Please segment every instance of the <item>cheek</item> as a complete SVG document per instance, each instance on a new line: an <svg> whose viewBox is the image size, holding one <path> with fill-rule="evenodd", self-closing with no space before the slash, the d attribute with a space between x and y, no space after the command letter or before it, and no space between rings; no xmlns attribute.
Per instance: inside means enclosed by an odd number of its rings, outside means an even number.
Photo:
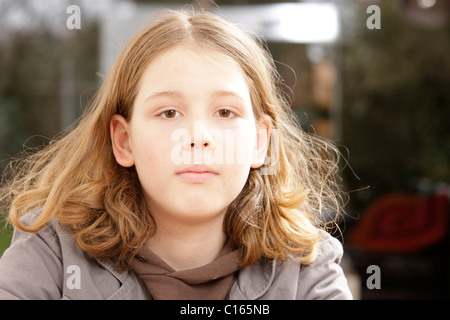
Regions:
<svg viewBox="0 0 450 320"><path fill-rule="evenodd" d="M237 131L232 139L229 135L225 140L224 147L226 160L225 165L229 186L236 189L239 189L239 193L248 178L252 160L252 155L256 140L254 131L250 128L241 128L238 133Z"/></svg>
<svg viewBox="0 0 450 320"><path fill-rule="evenodd" d="M226 136L223 149L225 154L226 164L235 164L237 170L242 170L241 166L242 167L248 166L251 161L253 150L255 146L256 139L255 138L254 131L250 128L243 128L233 132L233 135L229 134Z"/></svg>
<svg viewBox="0 0 450 320"><path fill-rule="evenodd" d="M137 138L133 140L133 154L135 158L135 162L138 170L146 168L144 169L158 168L166 164L170 159L170 152L171 146L170 135L169 135L162 131L148 131L140 134ZM135 133L134 137L137 137Z"/></svg>
<svg viewBox="0 0 450 320"><path fill-rule="evenodd" d="M229 165L225 170L227 173L225 178L226 182L223 187L222 192L227 194L228 203L231 203L242 191L248 179L249 173L250 173L250 169L248 165Z"/></svg>

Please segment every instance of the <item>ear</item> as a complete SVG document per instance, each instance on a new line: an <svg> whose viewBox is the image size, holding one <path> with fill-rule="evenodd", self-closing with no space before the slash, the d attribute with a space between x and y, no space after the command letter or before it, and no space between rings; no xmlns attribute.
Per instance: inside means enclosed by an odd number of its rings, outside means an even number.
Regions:
<svg viewBox="0 0 450 320"><path fill-rule="evenodd" d="M256 130L257 130L255 147L253 151L252 161L251 168L258 168L264 165L268 150L270 140L271 128L271 124L270 117L263 115L258 121L256 126Z"/></svg>
<svg viewBox="0 0 450 320"><path fill-rule="evenodd" d="M130 143L130 139L129 128L127 121L120 115L114 115L110 122L110 135L112 143L112 147L115 158L118 164L124 167L130 167L134 165L134 160Z"/></svg>

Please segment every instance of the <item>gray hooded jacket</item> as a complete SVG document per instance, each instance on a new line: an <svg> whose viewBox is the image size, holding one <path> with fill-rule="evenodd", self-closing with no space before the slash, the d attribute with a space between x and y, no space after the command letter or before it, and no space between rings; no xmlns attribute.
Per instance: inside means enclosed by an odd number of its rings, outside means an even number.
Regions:
<svg viewBox="0 0 450 320"><path fill-rule="evenodd" d="M90 258L77 245L72 235L52 219L43 229L36 233L31 233L15 230L11 244L0 259L0 299L152 299L144 283L134 271L121 271L113 259L101 260ZM339 241L327 234L320 244L319 256L313 264L305 265L295 261L282 263L275 261L252 265L241 269L230 290L229 300L281 299L285 300L304 299L352 299L344 273L339 265L343 250ZM20 219L25 224L31 223L40 212L36 209Z"/></svg>

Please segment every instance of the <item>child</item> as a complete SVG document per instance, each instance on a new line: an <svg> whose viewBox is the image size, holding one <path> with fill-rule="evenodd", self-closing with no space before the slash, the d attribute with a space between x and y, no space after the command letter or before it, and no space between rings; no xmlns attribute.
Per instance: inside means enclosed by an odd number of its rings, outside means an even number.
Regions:
<svg viewBox="0 0 450 320"><path fill-rule="evenodd" d="M189 13L181 11L168 11L133 37L122 51L92 103L72 131L19 163L13 177L2 190L4 207L9 207L9 220L16 227L11 245L0 260L0 298L7 299L351 299L351 294L339 263L342 253L342 245L323 230L320 213L340 210L338 189L334 178L337 168L338 152L332 144L302 131L282 93L273 60L257 38L209 13Z"/></svg>

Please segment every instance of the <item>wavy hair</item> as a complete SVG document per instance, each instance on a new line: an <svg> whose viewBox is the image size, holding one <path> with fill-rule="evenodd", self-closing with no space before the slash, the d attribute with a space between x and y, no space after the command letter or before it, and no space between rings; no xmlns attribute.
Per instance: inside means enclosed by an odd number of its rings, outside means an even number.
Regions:
<svg viewBox="0 0 450 320"><path fill-rule="evenodd" d="M111 117L117 113L130 120L133 103L139 87L139 81L145 68L156 56L177 45L188 43L206 52L221 52L235 60L245 73L249 86L255 117L269 116L272 128L277 130L277 168L270 174L263 174L264 167L252 170L242 191L229 207L224 220L224 231L242 252L241 266L246 266L263 260L276 259L283 261L289 258L301 258L303 263L308 264L315 260L320 236L318 229L326 226L320 216L325 212L339 213L341 209L340 189L337 182L339 150L330 142L302 130L283 92L282 83L272 58L263 41L253 34L210 13L166 10L134 36L123 48L101 86L81 117L67 134L58 136L39 151L9 163L10 175L1 189L1 205L9 211L8 217L13 226L27 232L37 232L53 218L72 232L79 247L92 257L100 259L115 257L123 270L129 269L131 261L145 241L154 234L156 226L147 207L135 168L124 168L117 163L113 155L109 130ZM30 225L21 225L19 217L36 208L42 208L36 221ZM275 157L269 145L268 157Z"/></svg>

